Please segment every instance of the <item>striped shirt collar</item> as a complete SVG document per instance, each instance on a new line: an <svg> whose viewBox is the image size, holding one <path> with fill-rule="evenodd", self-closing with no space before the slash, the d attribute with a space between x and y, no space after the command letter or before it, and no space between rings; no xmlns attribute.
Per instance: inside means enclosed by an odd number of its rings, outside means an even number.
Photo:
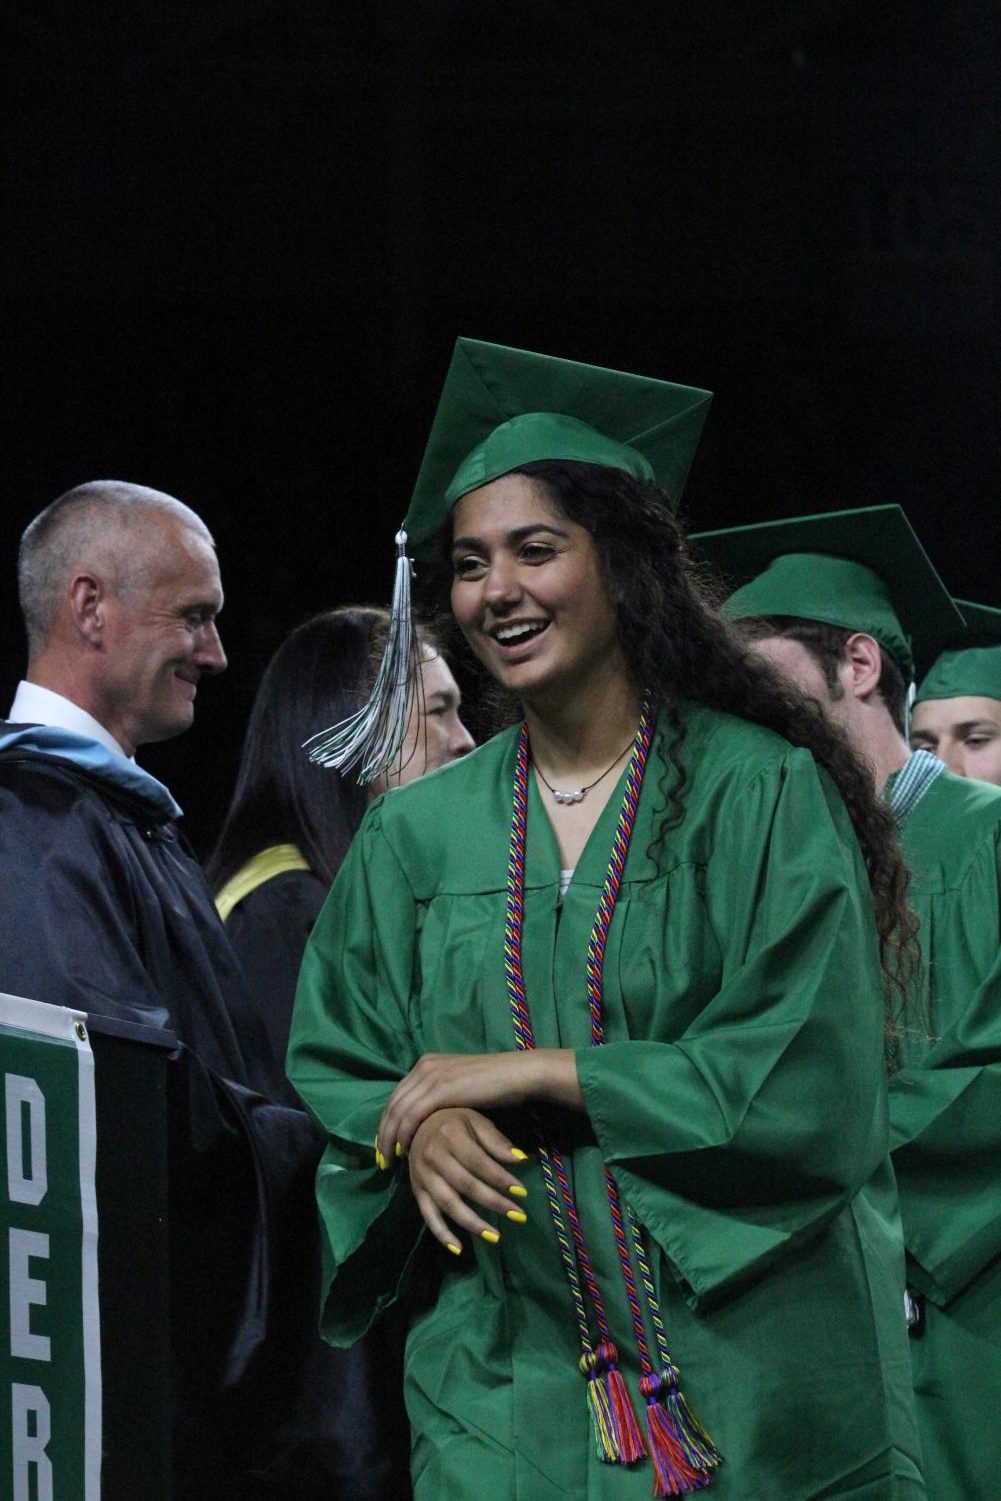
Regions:
<svg viewBox="0 0 1001 1501"><path fill-rule="evenodd" d="M946 770L945 764L928 751L921 749L912 752L902 768L888 779L883 795L890 808L899 831L939 775Z"/></svg>

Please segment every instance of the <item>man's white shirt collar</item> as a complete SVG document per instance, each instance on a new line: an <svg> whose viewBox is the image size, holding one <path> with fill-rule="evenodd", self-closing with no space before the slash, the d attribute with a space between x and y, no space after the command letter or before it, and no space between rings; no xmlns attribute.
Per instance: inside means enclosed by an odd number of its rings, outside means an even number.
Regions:
<svg viewBox="0 0 1001 1501"><path fill-rule="evenodd" d="M122 747L104 726L83 709L64 696L38 685L22 680L18 686L7 720L16 724L38 724L63 729L96 741L109 750L129 760Z"/></svg>

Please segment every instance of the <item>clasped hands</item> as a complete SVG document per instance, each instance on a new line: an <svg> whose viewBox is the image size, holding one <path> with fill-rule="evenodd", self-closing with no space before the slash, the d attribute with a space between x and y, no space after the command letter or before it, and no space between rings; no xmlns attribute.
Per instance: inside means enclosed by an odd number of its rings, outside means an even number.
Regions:
<svg viewBox="0 0 1001 1501"><path fill-rule="evenodd" d="M387 1170L396 1157L407 1158L414 1200L434 1237L455 1255L462 1251L454 1226L495 1244L500 1234L475 1211L474 1204L518 1222L525 1222L524 1210L512 1206L512 1199L524 1199L526 1192L510 1168L528 1155L505 1136L483 1112L487 1109L522 1105L533 1100L583 1109L573 1049L535 1049L527 1051L486 1054L425 1054L395 1088L383 1112L375 1141L376 1163Z"/></svg>

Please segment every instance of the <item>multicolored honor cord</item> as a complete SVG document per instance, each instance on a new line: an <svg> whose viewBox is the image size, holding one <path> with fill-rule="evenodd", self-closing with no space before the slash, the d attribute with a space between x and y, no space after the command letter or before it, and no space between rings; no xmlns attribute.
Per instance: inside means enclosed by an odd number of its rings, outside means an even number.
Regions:
<svg viewBox="0 0 1001 1501"><path fill-rule="evenodd" d="M572 1299L582 1354L578 1365L585 1380L598 1457L605 1463L631 1464L650 1454L655 1470L654 1496L663 1497L707 1489L722 1456L688 1407L679 1385L679 1373L671 1358L641 1229L627 1205L624 1213L614 1177L605 1169L606 1190L641 1370L640 1390L647 1404L646 1443L641 1434L622 1374L562 1154L540 1134L539 1158L553 1224ZM657 713L647 699L633 746L605 879L588 945L586 975L593 1046L603 1044L603 969L606 943L626 862ZM529 758L528 726L522 726L517 748L508 872L504 954L505 977L517 1049L524 1050L535 1046L522 969L522 945ZM654 1332L658 1367L654 1367L647 1339L644 1305ZM589 1298L599 1339L594 1344L586 1306ZM634 1258L642 1289L642 1301L633 1267Z"/></svg>

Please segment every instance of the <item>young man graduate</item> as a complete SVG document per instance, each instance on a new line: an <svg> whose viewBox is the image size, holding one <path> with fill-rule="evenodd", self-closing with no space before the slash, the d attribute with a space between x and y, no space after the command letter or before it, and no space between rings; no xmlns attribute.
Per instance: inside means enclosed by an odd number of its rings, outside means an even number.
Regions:
<svg viewBox="0 0 1001 1501"><path fill-rule="evenodd" d="M967 626L963 637L951 638L919 685L912 712L910 737L912 746L932 751L956 774L1001 786L1001 611L964 601L955 601Z"/></svg>
<svg viewBox="0 0 1001 1501"><path fill-rule="evenodd" d="M963 622L899 507L883 506L700 534L695 543L725 575L742 584L723 607L767 661L821 705L867 761L894 814L905 854L914 871L911 898L919 916L923 979L921 999L904 1031L898 1070L890 1078L891 1137L907 1249L908 1313L916 1400L929 1496L941 1501L996 1495L999 1457L997 1416L1001 1401L1001 1203L997 1168L1001 1146L1001 794L994 788L955 776L925 750L910 752L903 732L907 684Z"/></svg>

